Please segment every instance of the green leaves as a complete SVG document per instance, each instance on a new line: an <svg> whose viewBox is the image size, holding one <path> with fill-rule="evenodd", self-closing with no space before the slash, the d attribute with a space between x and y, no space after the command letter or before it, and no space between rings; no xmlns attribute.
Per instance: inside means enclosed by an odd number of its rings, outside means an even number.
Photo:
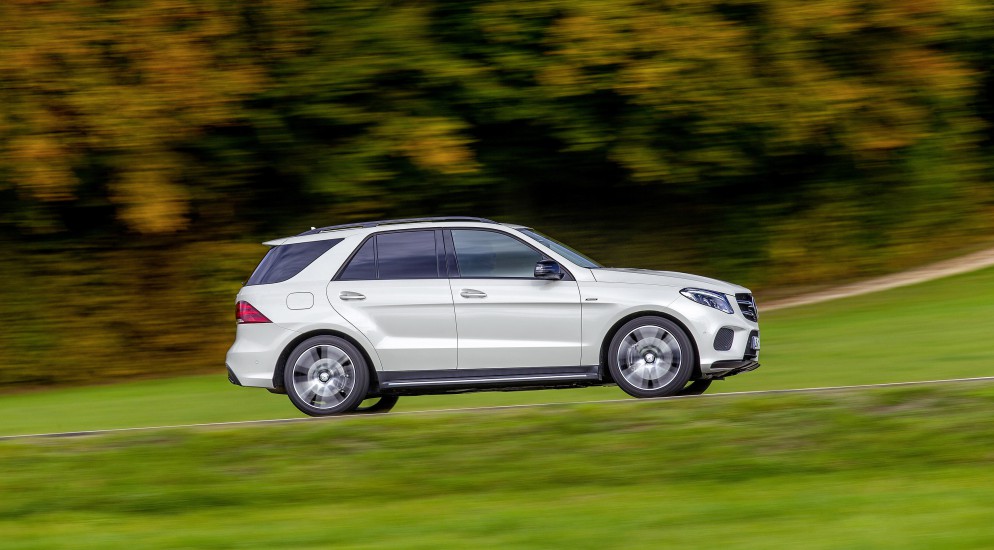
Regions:
<svg viewBox="0 0 994 550"><path fill-rule="evenodd" d="M194 2L187 0L35 2L14 0L0 7L0 189L12 190L4 222L24 232L60 232L69 221L113 233L173 234L196 228L242 234L308 218L404 215L457 210L480 213L551 211L567 219L624 210L634 189L644 201L687 211L718 196L750 197L758 204L773 204L792 218L749 216L760 261L776 262L777 250L789 249L803 266L825 252L803 243L825 242L818 224L830 219L840 245L869 233L883 246L906 246L925 231L966 218L974 231L989 195L991 114L989 52L994 41L994 8L982 0L866 3L847 0L686 0L655 2L603 0L522 0L458 3L309 0L245 2ZM726 214L691 231L741 232L742 220ZM111 203L115 218L80 216L84 204ZM914 216L889 216L894 204L914 204ZM928 182L941 182L943 193L927 192Z"/></svg>

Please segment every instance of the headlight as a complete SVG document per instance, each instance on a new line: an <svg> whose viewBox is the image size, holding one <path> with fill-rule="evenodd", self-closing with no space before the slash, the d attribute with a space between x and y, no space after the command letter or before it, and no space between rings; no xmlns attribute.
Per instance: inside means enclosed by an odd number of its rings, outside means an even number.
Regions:
<svg viewBox="0 0 994 550"><path fill-rule="evenodd" d="M733 310L727 298L724 294L707 290L692 288L685 288L679 292L687 298L699 303L719 310L728 314L732 314Z"/></svg>

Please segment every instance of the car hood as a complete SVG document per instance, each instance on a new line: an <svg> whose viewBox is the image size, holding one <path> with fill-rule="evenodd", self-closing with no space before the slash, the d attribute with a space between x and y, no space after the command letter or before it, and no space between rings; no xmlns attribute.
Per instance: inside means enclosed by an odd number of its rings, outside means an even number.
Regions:
<svg viewBox="0 0 994 550"><path fill-rule="evenodd" d="M597 282L641 284L682 287L690 287L716 291L728 294L745 293L751 292L747 288L724 281L701 276L677 272L661 271L627 268L599 268L590 270Z"/></svg>

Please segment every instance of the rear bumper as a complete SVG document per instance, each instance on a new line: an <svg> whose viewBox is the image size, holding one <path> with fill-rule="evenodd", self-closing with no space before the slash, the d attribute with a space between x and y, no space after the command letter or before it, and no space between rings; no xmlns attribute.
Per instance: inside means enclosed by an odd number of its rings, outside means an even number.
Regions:
<svg viewBox="0 0 994 550"><path fill-rule="evenodd" d="M235 385L240 386L242 385L230 367L226 365L227 373L229 382Z"/></svg>
<svg viewBox="0 0 994 550"><path fill-rule="evenodd" d="M299 334L293 331L271 323L261 323L257 324L242 324L237 327L235 342L228 351L225 360L228 371L229 381L241 386L250 387L273 388L273 375L282 350Z"/></svg>

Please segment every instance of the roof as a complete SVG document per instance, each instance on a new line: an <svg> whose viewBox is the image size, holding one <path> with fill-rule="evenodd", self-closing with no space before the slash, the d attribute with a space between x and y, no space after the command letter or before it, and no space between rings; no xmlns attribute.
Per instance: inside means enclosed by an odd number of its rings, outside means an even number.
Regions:
<svg viewBox="0 0 994 550"><path fill-rule="evenodd" d="M394 225L409 225L417 227L424 227L429 226L433 223L455 223L459 222L486 225L496 225L512 228L520 228L524 226L504 224L486 218L459 216L412 218L369 221L313 228L293 236L273 240L262 243L268 246L278 246L284 244L322 240L331 237L347 237L357 233L369 234L371 228Z"/></svg>
<svg viewBox="0 0 994 550"><path fill-rule="evenodd" d="M308 231L302 232L296 236L312 235L335 230L355 228L369 228L384 225L430 222L469 221L475 222L496 224L497 222L484 218L460 216L450 216L446 217L436 217L414 218L382 220L362 222L314 228Z"/></svg>

